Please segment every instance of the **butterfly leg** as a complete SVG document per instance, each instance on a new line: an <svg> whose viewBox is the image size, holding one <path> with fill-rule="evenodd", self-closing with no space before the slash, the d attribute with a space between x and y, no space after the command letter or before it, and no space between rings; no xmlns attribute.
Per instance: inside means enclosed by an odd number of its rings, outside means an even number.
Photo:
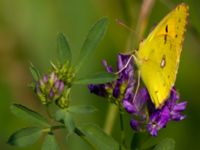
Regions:
<svg viewBox="0 0 200 150"><path fill-rule="evenodd" d="M140 85L140 71L138 69L138 76L137 85L134 96L133 100L134 102L137 95Z"/></svg>
<svg viewBox="0 0 200 150"><path fill-rule="evenodd" d="M120 71L115 72L115 74L119 74L120 73L125 69L126 69L130 62L133 57L133 55L131 55L128 60L127 63L123 66L124 67L119 70Z"/></svg>

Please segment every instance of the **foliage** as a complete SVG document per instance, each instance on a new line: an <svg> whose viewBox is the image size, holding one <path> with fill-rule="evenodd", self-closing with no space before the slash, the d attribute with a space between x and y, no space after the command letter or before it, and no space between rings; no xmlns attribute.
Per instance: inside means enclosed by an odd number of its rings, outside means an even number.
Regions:
<svg viewBox="0 0 200 150"><path fill-rule="evenodd" d="M138 149L161 150L171 150L175 149L175 143L173 139L167 138L153 144L145 144L151 137L142 133L134 133L130 146L127 146L123 121L123 105L121 104L124 94L126 98L131 91L132 96L134 96L132 90L127 93L126 92L126 88L128 87L132 89L134 84L128 84L136 81L134 80L129 80L134 76L133 71L134 67L129 64L127 68L120 70L127 62L122 60L129 58L124 55L119 55L118 69L118 73L114 72L111 67L104 62L107 72L96 73L83 77L77 78L80 69L91 55L102 39L106 31L108 24L108 19L104 17L96 22L91 28L84 42L80 52L80 55L76 64L72 64L72 55L70 45L68 41L63 33L59 33L57 39L57 49L59 62L55 63L51 62L51 67L50 71L42 76L36 67L31 63L30 69L33 79L32 87L39 100L46 110L47 115L43 116L40 113L20 104L14 104L10 107L13 114L22 119L30 123L31 127L22 128L12 134L8 140L8 144L15 146L23 147L35 143L44 134L44 140L41 149L44 150L59 150L59 144L56 139L56 130L64 130L65 136L69 137L75 134L79 137L92 148L98 150L125 150L130 149L134 150ZM78 124L73 114L80 115L80 116L96 112L97 108L91 105L83 104L85 105L71 105L71 95L72 87L77 84L85 85L90 84L98 84L91 87L94 93L94 86L98 87L98 91L103 86L105 94L103 96L109 99L109 102L118 107L120 116L120 130L121 134L120 141L115 140L112 136L104 132L98 125L89 123ZM116 89L119 94L116 97ZM129 108L130 104L125 105ZM139 104L141 105L141 101L138 101ZM131 112L132 115L136 112ZM120 65L121 62L124 65ZM52 109L53 106L56 109Z"/></svg>
<svg viewBox="0 0 200 150"><path fill-rule="evenodd" d="M94 112L98 109L91 105L71 105L70 102L71 87L75 84L101 83L108 82L115 80L115 75L104 72L98 74L92 75L78 79L76 78L78 71L85 61L91 54L95 49L103 37L107 28L108 23L108 19L104 17L98 20L91 28L81 49L80 58L79 56L80 61L76 66L72 66L71 62L72 56L69 44L65 37L63 33L58 34L57 42L58 60L61 61L57 64L51 63L52 67L49 75L44 75L42 78L37 68L31 63L30 70L33 77L33 83L31 84L39 99L46 109L49 119L43 116L37 112L32 110L29 108L20 104L14 104L10 107L13 114L22 119L29 122L32 126L39 126L37 127L29 127L23 128L19 130L12 134L8 140L8 143L11 145L23 147L34 143L40 138L42 134L45 134L45 138L42 146L42 150L58 150L59 148L55 138L54 131L60 129L66 129L66 137L74 133L81 137L81 138L92 146L100 150L105 149L103 148L110 149L112 146L114 150L119 145L111 137L106 134L98 127L93 125L81 126L80 129L77 126L72 115L73 113L80 114L89 114ZM57 106L53 113L49 109L51 104ZM56 123L52 124L47 120L52 119Z"/></svg>

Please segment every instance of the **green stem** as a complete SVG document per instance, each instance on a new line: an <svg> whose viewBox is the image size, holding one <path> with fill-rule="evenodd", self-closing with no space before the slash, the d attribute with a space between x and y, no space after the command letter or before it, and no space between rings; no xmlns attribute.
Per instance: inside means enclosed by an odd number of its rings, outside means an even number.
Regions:
<svg viewBox="0 0 200 150"><path fill-rule="evenodd" d="M94 144L93 144L86 138L84 133L78 128L77 127L74 129L74 133L75 133L80 137L87 143L95 150L97 150L97 149Z"/></svg>
<svg viewBox="0 0 200 150"><path fill-rule="evenodd" d="M45 105L46 107L46 112L49 118L52 119L53 119L53 117L50 112L49 108L49 104Z"/></svg>
<svg viewBox="0 0 200 150"><path fill-rule="evenodd" d="M43 129L43 132L51 132L58 129L63 129L67 128L63 125L57 125L53 126L46 128Z"/></svg>
<svg viewBox="0 0 200 150"><path fill-rule="evenodd" d="M63 125L54 125L56 126L52 126L51 129L52 130L63 129L67 128Z"/></svg>
<svg viewBox="0 0 200 150"><path fill-rule="evenodd" d="M105 121L104 128L104 132L108 134L109 136L111 134L113 126L114 126L114 123L117 117L118 111L118 107L117 106L113 104L109 104L109 106Z"/></svg>
<svg viewBox="0 0 200 150"><path fill-rule="evenodd" d="M81 138L87 143L95 150L96 150L98 149L94 146L96 145L94 145L88 140L87 139L85 136L85 135L79 128L75 127L74 132L76 134ZM65 125L56 125L51 127L51 131L59 129L65 129L66 128Z"/></svg>
<svg viewBox="0 0 200 150"><path fill-rule="evenodd" d="M123 111L120 107L119 109L119 113L120 117L119 115L120 119L120 127L121 133L120 146L120 150L121 150L124 145L125 147L125 135L124 126L123 115Z"/></svg>

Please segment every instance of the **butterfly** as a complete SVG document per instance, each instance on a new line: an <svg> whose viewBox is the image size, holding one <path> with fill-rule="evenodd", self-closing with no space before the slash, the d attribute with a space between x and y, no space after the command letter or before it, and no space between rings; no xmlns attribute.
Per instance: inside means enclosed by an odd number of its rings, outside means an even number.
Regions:
<svg viewBox="0 0 200 150"><path fill-rule="evenodd" d="M149 93L150 97L156 108L161 108L169 96L171 89L174 85L176 79L176 75L178 70L180 57L184 38L184 33L186 29L187 20L189 8L187 4L181 3L174 9L165 16L148 36L147 38L140 43L139 48L135 55L135 60L143 81L146 86Z"/></svg>

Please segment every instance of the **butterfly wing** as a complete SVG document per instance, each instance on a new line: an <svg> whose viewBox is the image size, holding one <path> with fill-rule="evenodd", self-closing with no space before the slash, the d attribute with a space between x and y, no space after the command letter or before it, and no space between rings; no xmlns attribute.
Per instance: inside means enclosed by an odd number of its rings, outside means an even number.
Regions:
<svg viewBox="0 0 200 150"><path fill-rule="evenodd" d="M160 44L165 41L163 41L164 36L160 36L153 39L151 43L145 44L148 48L150 52L148 57L143 58L143 59L140 66L139 67L140 73L141 71L141 76L147 88L152 100L156 107L157 108L161 106L167 98L169 94L169 92L175 81L177 68L178 70L177 59L179 54L174 52L173 47L174 49L175 43L174 45L173 40L168 37L169 38L165 44L166 45Z"/></svg>
<svg viewBox="0 0 200 150"><path fill-rule="evenodd" d="M188 12L188 6L183 3L179 5L166 16L142 43L140 44L138 53L137 54L137 60L136 62L141 73L141 78L142 76L143 81L147 88L153 103L154 103L156 108L160 108L168 97L171 89L175 82L179 63L180 56L182 49L182 44L184 39L183 37L187 20Z"/></svg>

